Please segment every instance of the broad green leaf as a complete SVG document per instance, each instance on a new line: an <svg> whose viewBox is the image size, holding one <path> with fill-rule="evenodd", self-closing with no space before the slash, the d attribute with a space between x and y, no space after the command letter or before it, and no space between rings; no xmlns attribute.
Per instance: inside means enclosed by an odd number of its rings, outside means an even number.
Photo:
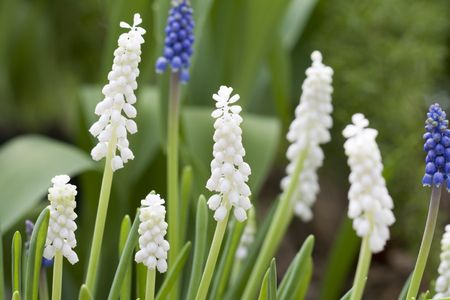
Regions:
<svg viewBox="0 0 450 300"><path fill-rule="evenodd" d="M13 291L21 291L21 271L22 265L21 267L22 255L22 240L21 235L19 231L16 231L13 237L11 250L12 260L12 283Z"/></svg>
<svg viewBox="0 0 450 300"><path fill-rule="evenodd" d="M181 178L180 205L180 222L182 231L181 236L183 241L185 240L188 222L188 217L191 199L192 197L192 190L193 172L191 166L185 166L183 169Z"/></svg>
<svg viewBox="0 0 450 300"><path fill-rule="evenodd" d="M195 237L192 268L190 278L186 300L194 300L196 295L197 291L201 278L207 249L206 248L207 241L208 221L208 209L206 205L206 198L202 195L198 199L196 214Z"/></svg>
<svg viewBox="0 0 450 300"><path fill-rule="evenodd" d="M269 300L275 300L277 299L276 294L277 296L277 278L276 265L275 258L273 258L270 264L269 270L268 289Z"/></svg>
<svg viewBox="0 0 450 300"><path fill-rule="evenodd" d="M236 222L234 219L232 224L231 222L231 230L229 230L223 247L221 253L218 265L216 266L212 287L210 293L210 299L221 299L225 291L229 281L230 275L232 269L236 251L239 245L240 239L243 231L247 222Z"/></svg>
<svg viewBox="0 0 450 300"><path fill-rule="evenodd" d="M326 269L325 276L321 287L321 291L319 299L323 300L334 299L338 298L343 288L348 273L352 267L358 251L359 241L352 227L351 221L347 218L345 218L339 229L338 233L331 249Z"/></svg>
<svg viewBox="0 0 450 300"><path fill-rule="evenodd" d="M122 287L120 293L120 300L127 300L131 299L132 269L132 263L129 261L125 276L123 280ZM130 216L126 215L123 220L121 224L120 236L119 241L119 255L120 257L123 253L126 243L128 237L132 226Z"/></svg>
<svg viewBox="0 0 450 300"><path fill-rule="evenodd" d="M278 299L290 299L291 296L295 295L295 293L298 283L303 275L305 275L305 271L307 268L308 261L312 254L313 249L314 245L314 237L310 234L305 241L294 259L295 264L291 272L283 289L282 290L280 286L280 289L277 294Z"/></svg>
<svg viewBox="0 0 450 300"><path fill-rule="evenodd" d="M279 140L280 128L280 124L275 118L265 117L248 114L244 114L242 126L243 134L243 144L246 151L246 155L244 159L251 167L252 173L249 179L249 185L252 191L252 194L256 196L263 183L270 168L275 155ZM211 109L191 107L186 107L182 114L182 121L188 154L188 159L193 167L196 175L196 184L198 189L203 190L206 182L209 176L209 166L212 159L213 139L212 139L214 131L213 124L213 119L210 115Z"/></svg>
<svg viewBox="0 0 450 300"><path fill-rule="evenodd" d="M110 300L114 300L118 299L120 294L121 294L121 290L124 286L124 280L130 270L131 265L133 260L133 251L138 240L139 214L139 210L136 215L130 230L121 254L119 264L116 271L110 291L108 298ZM125 221L122 230L125 230L127 226Z"/></svg>
<svg viewBox="0 0 450 300"><path fill-rule="evenodd" d="M412 274L410 274L404 284L400 294L398 298L398 300L406 300L407 293L409 288Z"/></svg>
<svg viewBox="0 0 450 300"><path fill-rule="evenodd" d="M84 284L81 287L79 296L79 300L93 300L92 294L91 293L88 287Z"/></svg>
<svg viewBox="0 0 450 300"><path fill-rule="evenodd" d="M0 166L2 166L2 171L0 175L0 217L2 229L7 230L40 201L50 185L51 178L57 175L62 174L75 175L89 169L93 169L95 165L87 155L74 147L45 137L34 135L26 135L13 139L0 148Z"/></svg>
<svg viewBox="0 0 450 300"><path fill-rule="evenodd" d="M184 266L186 262L189 257L191 246L191 242L187 242L182 248L173 265L169 270L167 275L156 296L156 300L168 299L166 298L177 279L181 274Z"/></svg>
<svg viewBox="0 0 450 300"><path fill-rule="evenodd" d="M39 275L41 267L42 260L42 256L47 235L50 213L49 209L47 208L42 211L37 220L34 227L30 241L27 262L27 267L25 285L25 299L30 300L37 300L38 298Z"/></svg>

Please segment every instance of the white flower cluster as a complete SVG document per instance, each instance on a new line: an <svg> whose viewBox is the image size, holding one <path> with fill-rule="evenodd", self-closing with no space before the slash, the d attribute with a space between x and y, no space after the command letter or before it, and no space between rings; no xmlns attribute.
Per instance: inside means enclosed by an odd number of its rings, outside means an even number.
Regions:
<svg viewBox="0 0 450 300"><path fill-rule="evenodd" d="M64 257L66 257L71 264L78 262L78 255L72 250L77 245L74 231L78 228L74 221L77 217L77 215L74 211L76 204L75 197L77 194L76 185L68 184L70 177L66 175L60 175L54 177L51 181L54 185L48 189L48 199L50 203L49 207L50 211L50 216L46 241L43 256L47 259L52 259L55 255L56 251L61 251Z"/></svg>
<svg viewBox="0 0 450 300"><path fill-rule="evenodd" d="M440 299L450 297L450 225L445 226L445 232L442 238L441 243L441 252L440 257L441 261L438 269L439 275L438 279L437 279L435 288L436 290L436 294L432 299Z"/></svg>
<svg viewBox="0 0 450 300"><path fill-rule="evenodd" d="M353 115L352 120L353 124L346 126L343 132L344 137L348 139L344 144L345 152L348 157L348 164L351 170L349 178L351 185L348 195L350 203L349 204L348 216L353 219L353 227L356 231L357 235L361 237L369 236L370 240L370 247L373 253L381 252L390 236L388 225L389 226L395 222L395 218L392 212L393 202L386 187L385 181L382 175L383 166L379 149L375 139L378 133L375 129L367 128L369 121L360 113Z"/></svg>
<svg viewBox="0 0 450 300"><path fill-rule="evenodd" d="M254 213L251 211L249 215L249 219L247 223L243 233L241 237L239 245L236 252L236 258L241 260L247 257L248 255L248 250L254 241L255 238L256 228Z"/></svg>
<svg viewBox="0 0 450 300"><path fill-rule="evenodd" d="M291 124L287 136L287 140L291 143L287 151L287 156L289 163L286 169L287 176L281 180L281 187L283 191L287 190L298 163L302 155L305 155L303 168L296 183L296 188L293 195L294 213L304 221L310 221L313 216L311 208L315 201L319 188L317 170L322 164L324 157L320 144L327 143L330 139L330 135L329 130L332 125L332 119L330 115L333 109L331 102L333 70L322 63L322 56L320 52L314 51L311 56L312 62L312 66L306 70L306 78L302 86L302 93L299 104L296 108L295 113L295 118Z"/></svg>
<svg viewBox="0 0 450 300"><path fill-rule="evenodd" d="M164 206L165 201L161 198L159 194L149 193L145 199L141 201L140 218L140 223L138 231L140 235L139 240L139 245L140 249L135 256L135 261L138 263L142 263L149 269L153 269L157 268L160 273L163 273L167 271L167 253L170 247L168 241L163 238L167 232L168 225L165 221L166 210Z"/></svg>
<svg viewBox="0 0 450 300"><path fill-rule="evenodd" d="M92 135L98 139L99 143L92 149L91 154L92 158L97 161L107 156L108 151L113 151L114 156L111 161L111 166L114 171L123 167L123 164L135 157L129 147L129 143L127 137L127 131L131 134L137 133L137 124L131 119L136 117L137 112L133 105L136 103L136 97L133 91L137 89L136 79L139 74L138 65L141 59L141 44L145 42L142 36L145 32L143 28L137 27L142 21L139 14L135 14L133 26L123 22L120 23L120 27L129 29L129 32L121 34L118 40L118 47L114 53L114 59L112 69L108 75L109 83L105 85L102 91L104 99L98 103L95 109L95 114L100 116L99 120L93 124L89 130ZM120 152L120 156L116 154L117 148ZM115 147L109 149L109 143L112 143L111 147ZM126 116L121 115L123 110Z"/></svg>
<svg viewBox="0 0 450 300"><path fill-rule="evenodd" d="M242 132L240 125L243 120L239 114L242 109L239 105L230 105L239 100L240 96L237 94L230 96L233 90L231 87L221 86L217 94L213 94L213 98L216 102L216 109L212 113L212 117L216 119L214 124L215 132L213 138L214 142L213 153L214 158L211 163L211 176L207 182L206 187L210 190L218 193L210 197L208 201L209 208L215 211L214 217L216 221L223 221L232 205L234 208L234 215L238 221L243 222L247 217L246 211L252 207L249 197L251 193L250 189L246 183L251 172L250 166L242 159L245 154L245 150L242 144Z"/></svg>

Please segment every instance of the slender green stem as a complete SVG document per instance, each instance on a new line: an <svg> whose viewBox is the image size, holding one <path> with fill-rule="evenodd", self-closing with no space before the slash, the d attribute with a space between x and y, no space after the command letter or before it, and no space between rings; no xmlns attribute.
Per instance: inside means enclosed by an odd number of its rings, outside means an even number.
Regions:
<svg viewBox="0 0 450 300"><path fill-rule="evenodd" d="M52 300L61 300L62 282L63 258L63 257L62 253L59 249L55 254L53 270L53 274L52 293Z"/></svg>
<svg viewBox="0 0 450 300"><path fill-rule="evenodd" d="M225 219L217 223L212 243L208 256L205 267L199 287L196 297L196 300L202 300L206 299L211 281L220 250L223 239L227 226L229 216L230 212L230 208L229 207Z"/></svg>
<svg viewBox="0 0 450 300"><path fill-rule="evenodd" d="M358 262L357 269L354 280L351 297L351 300L360 300L362 297L370 265L372 255L369 242L370 240L370 235L366 235L362 240L360 252Z"/></svg>
<svg viewBox="0 0 450 300"><path fill-rule="evenodd" d="M91 247L86 279L86 284L91 293L95 295L95 286L99 260L101 249L104 230L110 195L113 176L113 171L111 166L111 162L116 144L116 137L112 135L109 145L104 170L96 218L92 243Z"/></svg>
<svg viewBox="0 0 450 300"><path fill-rule="evenodd" d="M150 267L147 271L146 286L145 300L154 300L155 290L155 285L156 269L150 269Z"/></svg>
<svg viewBox="0 0 450 300"><path fill-rule="evenodd" d="M168 222L170 225L168 229L168 240L171 248L169 252L169 258L168 260L169 266L174 263L179 253L180 247L180 233L181 229L179 221L180 219L179 209L180 205L179 199L178 156L179 130L179 118L180 96L180 89L179 72L171 73L170 90L168 116L168 122L167 126L168 130L167 149L167 172L168 194L168 203L167 207L168 211ZM176 283L172 290L171 294L176 300L178 293L178 284Z"/></svg>
<svg viewBox="0 0 450 300"><path fill-rule="evenodd" d="M260 251L256 262L246 286L242 299L255 299L257 295L263 277L270 263L270 260L273 258L280 243L293 217L292 201L291 200L298 183L298 181L300 174L303 169L304 163L308 150L304 150L300 155L291 178L290 184L281 196L271 224Z"/></svg>
<svg viewBox="0 0 450 300"><path fill-rule="evenodd" d="M419 290L421 281L427 261L433 237L439 209L439 205L441 194L442 186L438 187L433 186L427 219L423 236L419 252L409 288L406 299L409 300L416 298Z"/></svg>

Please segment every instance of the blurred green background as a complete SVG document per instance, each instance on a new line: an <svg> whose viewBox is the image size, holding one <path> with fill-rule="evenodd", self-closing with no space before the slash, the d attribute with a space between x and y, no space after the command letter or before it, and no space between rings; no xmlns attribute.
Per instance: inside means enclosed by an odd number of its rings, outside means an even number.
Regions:
<svg viewBox="0 0 450 300"><path fill-rule="evenodd" d="M196 40L190 82L183 90L183 103L187 116L195 117L198 112L212 109L211 96L221 84L232 85L241 96L244 112L265 117L252 123L254 133L265 135L264 124L273 130L272 139L268 137L267 166L262 166L261 191L255 203L261 218L279 191L279 184L286 162L284 155L287 146L284 137L300 95L304 72L310 63L309 54L316 49L322 52L325 63L334 69L333 119L332 142L325 146L326 159L320 173L321 190L315 209L315 219L307 225L295 220L282 246L279 267L282 272L308 233L314 233L319 241L315 251L315 273L309 298L317 299L325 278L324 273L330 259L330 249L340 225L346 219L348 176L341 133L353 113L362 111L379 132L378 140L385 165L385 176L394 201L397 221L392 230L392 238L385 252L376 256L369 277L368 290L383 288L383 293L366 299L389 299L398 292L412 268L422 233L429 193L420 183L424 168L422 146L423 123L428 105L436 101L449 110L450 74L450 7L447 0L383 0L377 1L357 0L192 0L196 22ZM114 184L127 186L115 188L109 216L110 228L106 245L115 246L117 229L124 213L132 214L139 200L153 187L165 195L165 166L164 129L167 76L156 77L154 63L160 52L169 1L133 0L94 1L0 0L0 144L5 145L17 136L28 133L38 133L78 147L87 154L94 143L86 131L95 118L92 107L101 100L100 87L105 84L120 30L119 21L131 22L133 13L140 11L146 31L139 81L142 98L159 100L143 102L142 116L138 121L140 138L134 137L137 161L130 163L129 170L117 175ZM74 174L84 172L75 181L82 186L80 208L81 230L88 239L92 230L102 166L87 161L70 167ZM191 133L199 128L186 125L182 129L183 146L181 156L185 164L193 164L195 170L202 173L195 183L197 193L201 192L209 157L196 157L198 146ZM41 202L20 208L22 212L6 230L4 245L8 249L13 227L22 230L24 214L30 217L45 204L44 188L38 196ZM83 264L78 264L69 275L73 289L81 280ZM442 225L437 229L432 260L435 267L438 260L439 240L444 229ZM443 197L441 225L449 220L448 196ZM355 238L349 237L347 256L350 266L354 258ZM9 162L19 163L27 153L10 151ZM38 170L29 176L29 180L49 182ZM349 285L345 269L342 265L342 285ZM435 268L429 267L427 280L436 277ZM0 209L15 200L1 198ZM89 245L78 245L83 258ZM0 180L5 185L18 179ZM348 231L348 224L344 224L341 231ZM322 294L321 299L334 299ZM27 181L20 185L26 190Z"/></svg>

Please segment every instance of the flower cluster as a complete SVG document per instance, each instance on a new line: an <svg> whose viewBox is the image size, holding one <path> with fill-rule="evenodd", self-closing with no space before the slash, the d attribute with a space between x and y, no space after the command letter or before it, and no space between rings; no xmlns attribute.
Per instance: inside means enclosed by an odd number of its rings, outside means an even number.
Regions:
<svg viewBox="0 0 450 300"><path fill-rule="evenodd" d="M140 235L139 240L139 245L140 249L135 256L135 261L138 263L142 263L149 269L153 269L157 268L160 273L163 273L167 271L167 253L170 247L168 242L164 238L167 232L168 225L165 221L166 210L164 206L165 201L161 198L159 194L149 193L145 199L141 201L140 218L140 223L138 231Z"/></svg>
<svg viewBox="0 0 450 300"><path fill-rule="evenodd" d="M303 169L299 177L293 196L295 214L300 217L303 221L308 221L312 219L312 214L311 207L315 201L319 188L317 174L317 170L322 164L324 155L320 145L329 141L330 137L329 129L332 127L332 119L330 115L333 109L331 102L333 70L322 63L322 57L320 52L314 51L311 56L312 62L312 66L307 69L306 74L307 76L302 86L303 91L300 100L300 102L295 111L295 119L291 124L286 138L291 142L287 152L287 156L289 163L286 169L287 174L281 182L281 187L284 192L291 183L291 179L302 156L305 155Z"/></svg>
<svg viewBox="0 0 450 300"><path fill-rule="evenodd" d="M120 26L129 30L129 32L121 34L118 40L118 47L113 54L115 56L112 68L108 75L109 83L105 85L102 91L104 99L98 103L95 109L95 113L100 117L98 121L93 124L89 130L92 135L98 139L99 143L92 149L91 154L92 158L97 161L107 156L108 151L113 151L114 156L111 161L111 166L114 171L123 167L123 164L135 157L129 147L129 143L127 137L127 131L131 134L137 133L137 124L131 119L136 116L137 112L133 105L136 103L136 97L133 91L137 89L136 79L139 74L138 65L140 61L141 49L141 44L145 42L142 36L146 31L138 26L142 21L139 14L134 14L134 22L132 26L124 22L120 22ZM120 152L120 156L116 154L117 148ZM123 110L126 116L121 115Z"/></svg>
<svg viewBox="0 0 450 300"><path fill-rule="evenodd" d="M48 189L48 199L50 202L50 217L46 242L43 257L49 260L55 256L56 251L61 251L64 257L66 257L71 264L78 262L78 256L73 250L76 245L75 230L78 228L74 220L78 217L74 210L76 206L75 197L77 194L76 185L68 184L70 177L66 175L60 175L55 177L51 180L54 185Z"/></svg>
<svg viewBox="0 0 450 300"><path fill-rule="evenodd" d="M248 250L254 241L256 232L255 216L254 215L253 210L251 210L249 215L249 219L246 225L243 233L240 240L239 245L236 251L236 258L241 260L247 257L248 253Z"/></svg>
<svg viewBox="0 0 450 300"><path fill-rule="evenodd" d="M366 128L370 122L361 114L355 114L352 118L353 124L349 125L344 129L343 134L347 139L344 144L345 152L348 157L348 163L351 169L351 173L349 179L351 186L348 195L350 203L349 204L348 216L353 219L353 226L358 236L363 237L368 236L371 250L374 253L382 251L390 235L388 226L392 225L396 221L392 212L393 202L386 187L385 181L382 175L383 166L379 149L375 139L378 133L375 129Z"/></svg>
<svg viewBox="0 0 450 300"><path fill-rule="evenodd" d="M213 149L213 159L211 163L211 176L207 182L206 187L211 191L218 192L209 198L208 203L209 208L215 211L214 218L218 221L224 220L227 215L229 209L233 206L236 219L241 222L247 219L247 215L246 211L252 207L249 198L251 191L247 184L248 178L251 173L250 166L242 159L245 155L245 150L242 144L242 132L240 125L243 120L239 114L241 110L240 105L231 105L241 98L237 94L230 96L233 90L231 87L221 86L217 94L213 94L213 98L216 102L216 109L212 113L212 117L216 119L214 124L215 132L213 138L215 143Z"/></svg>
<svg viewBox="0 0 450 300"><path fill-rule="evenodd" d="M435 288L436 290L436 294L432 299L440 299L450 297L450 225L445 226L445 232L442 239L441 244L441 252L440 257L441 261L438 269L439 275L438 279L437 279Z"/></svg>
<svg viewBox="0 0 450 300"><path fill-rule="evenodd" d="M156 61L156 72L161 73L165 71L169 64L173 72L177 72L180 71L180 78L182 82L187 82L189 79L189 74L190 58L192 54L192 47L194 40L193 30L194 30L193 10L188 1L186 0L183 0L174 2L174 6L170 10L165 31L166 34L164 50L164 54Z"/></svg>
<svg viewBox="0 0 450 300"><path fill-rule="evenodd" d="M434 185L438 187L445 181L447 181L447 188L450 189L450 182L447 177L450 176L450 131L448 128L448 121L446 118L446 113L440 108L439 104L434 104L430 106L425 125L426 132L424 135L424 149L427 153L425 174L422 181L424 186L430 186Z"/></svg>

